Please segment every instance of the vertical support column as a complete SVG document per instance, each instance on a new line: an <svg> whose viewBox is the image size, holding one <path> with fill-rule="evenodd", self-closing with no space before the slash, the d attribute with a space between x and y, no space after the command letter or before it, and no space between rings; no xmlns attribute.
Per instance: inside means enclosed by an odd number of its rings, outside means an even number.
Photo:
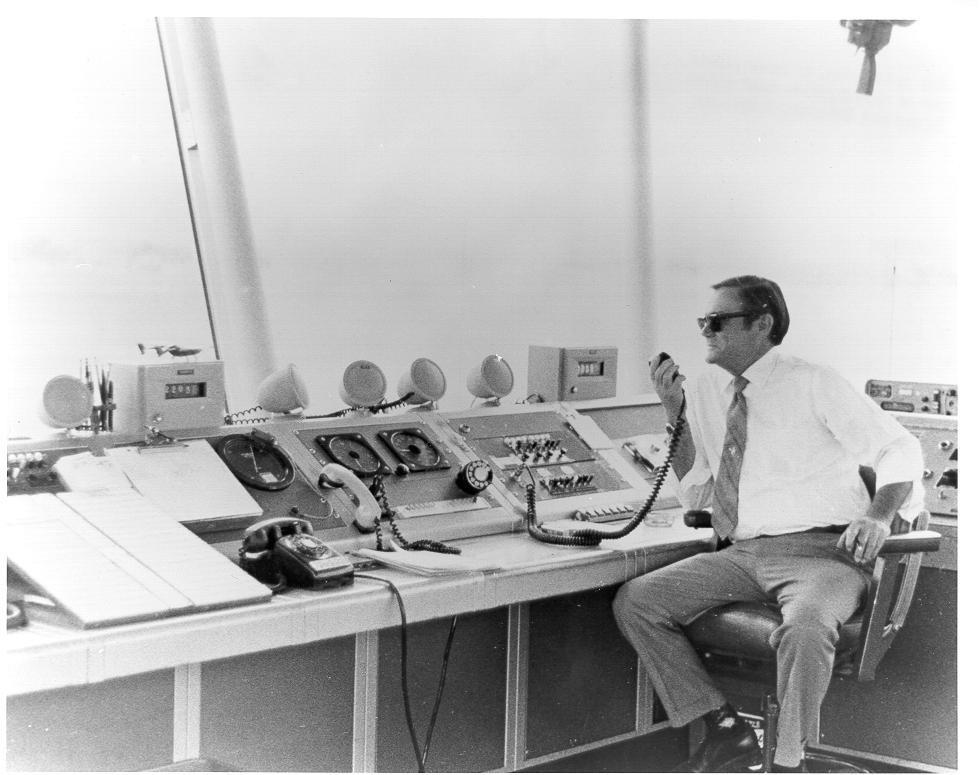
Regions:
<svg viewBox="0 0 980 775"><path fill-rule="evenodd" d="M257 385L275 366L259 268L254 248L252 232L213 23L208 17L159 20L160 39L188 198L205 287L217 355L224 360L229 407L243 408L254 403Z"/></svg>
<svg viewBox="0 0 980 775"><path fill-rule="evenodd" d="M201 722L201 665L196 663L175 667L174 675L173 762L200 758Z"/></svg>
<svg viewBox="0 0 980 775"><path fill-rule="evenodd" d="M377 746L379 633L375 631L358 633L355 640L353 730L352 772L376 772Z"/></svg>
<svg viewBox="0 0 980 775"><path fill-rule="evenodd" d="M527 699L529 624L529 608L527 604L508 606L508 649L506 683L505 745L504 770L512 772L522 767L525 761L527 720Z"/></svg>
<svg viewBox="0 0 980 775"><path fill-rule="evenodd" d="M633 150L636 244L634 255L634 304L637 311L637 342L644 359L654 354L656 339L654 307L654 291L655 273L652 237L652 203L649 137L648 97L646 68L648 67L646 43L647 23L643 20L631 20L629 24L631 67ZM646 370L641 368L640 384L633 386L637 392L648 392L650 388Z"/></svg>

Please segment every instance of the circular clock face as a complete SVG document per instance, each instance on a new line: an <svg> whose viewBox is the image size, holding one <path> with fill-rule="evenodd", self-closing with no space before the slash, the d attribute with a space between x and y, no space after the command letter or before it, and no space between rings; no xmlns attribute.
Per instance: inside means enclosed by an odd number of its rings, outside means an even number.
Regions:
<svg viewBox="0 0 980 775"><path fill-rule="evenodd" d="M409 465L424 468L430 468L440 464L441 456L437 448L426 438L420 433L410 430L392 432L388 438L388 442L399 457Z"/></svg>
<svg viewBox="0 0 980 775"><path fill-rule="evenodd" d="M350 469L358 474L371 475L379 472L382 466L382 461L370 446L363 440L357 436L351 435L339 435L327 438L321 437L318 441L328 454L338 463Z"/></svg>
<svg viewBox="0 0 980 775"><path fill-rule="evenodd" d="M221 458L238 479L248 486L258 489L274 491L284 489L292 483L296 472L288 455L278 447L257 442L252 437L242 434L234 434L224 437L217 446L216 450Z"/></svg>

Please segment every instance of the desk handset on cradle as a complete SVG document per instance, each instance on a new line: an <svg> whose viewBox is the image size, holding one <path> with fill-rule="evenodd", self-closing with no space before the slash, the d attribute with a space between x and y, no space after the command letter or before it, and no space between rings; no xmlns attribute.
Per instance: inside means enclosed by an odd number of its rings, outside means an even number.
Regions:
<svg viewBox="0 0 980 775"><path fill-rule="evenodd" d="M304 519L292 517L264 519L246 529L239 552L239 560L241 567L275 592L280 592L289 585L317 589L348 584L353 581L353 566L349 561L314 535L311 523Z"/></svg>
<svg viewBox="0 0 980 775"><path fill-rule="evenodd" d="M409 542L402 534L395 519L395 514L388 503L383 475L377 474L370 489L353 471L339 464L333 463L323 467L319 479L320 487L345 488L355 505L354 526L363 533L374 532L377 537L376 549L384 550L384 541L382 537L382 522L386 520L390 525L396 541L406 550L424 550L446 553L458 554L461 550L427 538ZM463 468L457 481L467 475L471 480L471 486L481 489L489 483L492 472L483 479L479 470L476 466Z"/></svg>
<svg viewBox="0 0 980 775"><path fill-rule="evenodd" d="M355 507L354 524L359 531L367 533L374 531L376 522L380 518L382 511L378 502L368 488L351 469L336 463L331 463L324 466L321 471L318 484L322 488L342 488L346 490Z"/></svg>
<svg viewBox="0 0 980 775"><path fill-rule="evenodd" d="M548 528L537 521L535 483L529 467L524 463L523 467L527 472L531 480L525 485L528 532L532 537L542 542L563 545L596 546L604 539L612 539L624 537L633 531L645 518L656 501L671 465L686 422L685 415L686 397L683 397L678 418L669 436L666 455L654 478L651 491L644 503L631 519L619 530L606 532L594 529L557 530ZM671 357L662 351L651 364L654 369Z"/></svg>

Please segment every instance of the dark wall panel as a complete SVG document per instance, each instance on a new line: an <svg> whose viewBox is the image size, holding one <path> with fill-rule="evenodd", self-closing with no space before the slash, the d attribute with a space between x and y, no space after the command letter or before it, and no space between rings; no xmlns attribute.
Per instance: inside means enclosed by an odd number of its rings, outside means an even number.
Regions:
<svg viewBox="0 0 980 775"><path fill-rule="evenodd" d="M450 654L444 693L439 709L426 764L426 771L473 772L503 768L506 701L507 636L508 612L504 608L459 617ZM401 687L401 642L399 628L389 628L380 633L377 769L382 772L414 772L417 766L406 722ZM412 715L421 749L424 745L437 691L451 619L412 624L408 630L408 681Z"/></svg>
<svg viewBox="0 0 980 775"><path fill-rule="evenodd" d="M530 603L527 752L530 759L632 731L635 727L637 681L637 662L635 652L619 632L611 611L614 587Z"/></svg>
<svg viewBox="0 0 980 775"><path fill-rule="evenodd" d="M955 572L924 568L921 573L905 628L901 631L883 660L874 682L862 683L846 678L835 678L822 708L821 741L826 744L943 767L956 768L957 682L957 576Z"/></svg>
<svg viewBox="0 0 980 775"><path fill-rule="evenodd" d="M354 667L354 637L349 637L216 661L202 665L201 756L226 763L238 769L262 771L351 771L352 765Z"/></svg>
<svg viewBox="0 0 980 775"><path fill-rule="evenodd" d="M37 771L131 771L165 765L173 759L173 710L174 684L172 671L160 671L86 686L69 688L7 698L7 769L12 770Z"/></svg>

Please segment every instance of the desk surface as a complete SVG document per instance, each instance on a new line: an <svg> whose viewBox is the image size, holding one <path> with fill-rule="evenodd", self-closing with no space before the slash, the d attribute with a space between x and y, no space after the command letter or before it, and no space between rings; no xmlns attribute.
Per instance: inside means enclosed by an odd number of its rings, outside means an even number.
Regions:
<svg viewBox="0 0 980 775"><path fill-rule="evenodd" d="M401 623L397 603L386 585L367 579L358 579L350 586L322 591L291 590L273 598L270 602L94 630L78 630L35 621L6 635L6 693L17 695L98 681L382 629ZM624 538L603 541L599 547L568 547L539 543L522 532L455 541L467 557L499 563L499 570L437 577L423 576L381 567L365 572L391 580L401 591L410 623L505 606L615 584L708 548L706 533L683 526L678 509L670 527L641 526Z"/></svg>

